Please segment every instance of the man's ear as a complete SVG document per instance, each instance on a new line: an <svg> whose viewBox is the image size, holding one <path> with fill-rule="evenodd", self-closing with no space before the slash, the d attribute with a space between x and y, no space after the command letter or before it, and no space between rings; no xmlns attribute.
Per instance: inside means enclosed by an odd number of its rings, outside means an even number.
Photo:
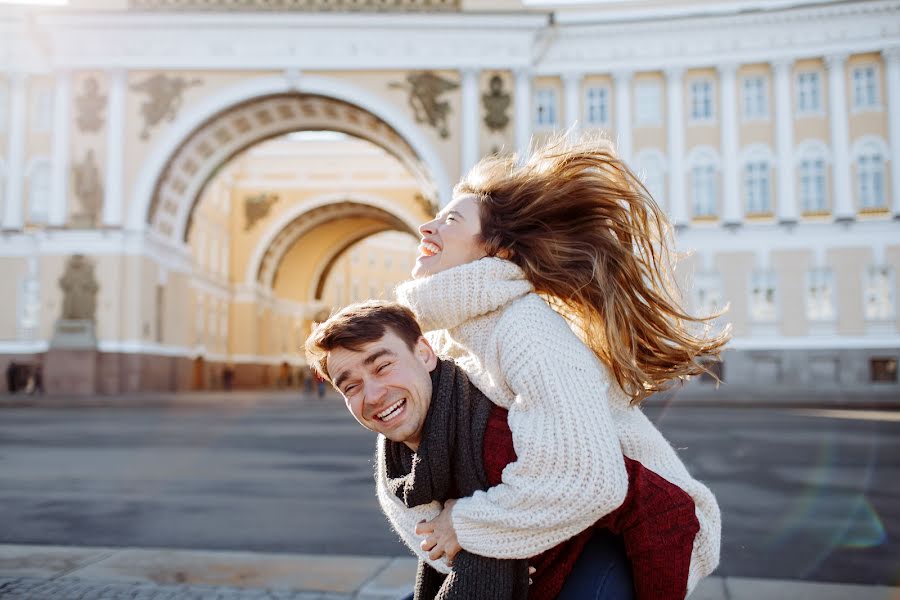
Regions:
<svg viewBox="0 0 900 600"><path fill-rule="evenodd" d="M415 349L415 353L423 362L430 373L437 365L437 356L430 344L424 336L420 336L416 343Z"/></svg>

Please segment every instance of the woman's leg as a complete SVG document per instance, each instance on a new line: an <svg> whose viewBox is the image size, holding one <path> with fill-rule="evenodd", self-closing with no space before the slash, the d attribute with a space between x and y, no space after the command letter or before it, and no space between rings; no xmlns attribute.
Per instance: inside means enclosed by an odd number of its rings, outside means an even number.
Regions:
<svg viewBox="0 0 900 600"><path fill-rule="evenodd" d="M557 600L633 600L634 596L631 567L626 555L622 539L607 530L598 530L586 545L565 583Z"/></svg>

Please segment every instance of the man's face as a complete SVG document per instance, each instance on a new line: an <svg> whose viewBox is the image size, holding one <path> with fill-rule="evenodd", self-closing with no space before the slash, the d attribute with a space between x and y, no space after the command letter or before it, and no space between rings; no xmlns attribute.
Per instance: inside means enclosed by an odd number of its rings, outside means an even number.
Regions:
<svg viewBox="0 0 900 600"><path fill-rule="evenodd" d="M341 347L330 351L327 357L327 367L336 387L342 394L349 410L361 425L394 441L404 443L414 451L418 448L424 423L430 404L432 389L430 373L437 365L437 357L426 340L420 337L412 350L389 327L379 340L364 344L358 352Z"/></svg>

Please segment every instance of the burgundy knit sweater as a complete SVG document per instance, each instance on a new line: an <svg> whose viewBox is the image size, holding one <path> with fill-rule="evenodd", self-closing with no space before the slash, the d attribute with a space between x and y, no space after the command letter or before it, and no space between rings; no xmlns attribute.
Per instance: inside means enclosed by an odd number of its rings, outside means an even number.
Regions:
<svg viewBox="0 0 900 600"><path fill-rule="evenodd" d="M529 562L536 569L528 600L552 600L559 594L576 561L596 528L607 529L622 537L632 569L636 600L683 600L686 595L689 568L694 539L699 529L693 500L687 493L634 460L624 457L629 479L628 493L622 505L601 519L591 528L533 558ZM492 486L500 484L504 467L517 459L507 418L507 410L495 405L489 417L483 443L483 463L488 480Z"/></svg>

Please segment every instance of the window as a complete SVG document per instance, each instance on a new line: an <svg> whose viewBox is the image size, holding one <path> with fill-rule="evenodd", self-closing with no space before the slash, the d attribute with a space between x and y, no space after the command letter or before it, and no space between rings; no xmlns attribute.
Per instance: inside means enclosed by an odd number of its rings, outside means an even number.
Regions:
<svg viewBox="0 0 900 600"><path fill-rule="evenodd" d="M745 119L763 119L768 117L767 96L766 79L761 76L746 77L743 81L743 113Z"/></svg>
<svg viewBox="0 0 900 600"><path fill-rule="evenodd" d="M32 131L39 133L47 133L52 129L53 111L53 90L48 87L40 87L35 90L34 103L31 115L31 125Z"/></svg>
<svg viewBox="0 0 900 600"><path fill-rule="evenodd" d="M539 88L536 94L536 127L551 128L558 126L558 108L557 91L553 88Z"/></svg>
<svg viewBox="0 0 900 600"><path fill-rule="evenodd" d="M870 266L866 273L864 290L865 296L864 303L865 319L870 320L891 320L895 318L894 285L894 271L890 266Z"/></svg>
<svg viewBox="0 0 900 600"><path fill-rule="evenodd" d="M710 164L700 164L693 167L691 172L692 176L692 200L694 217L706 217L715 216L717 211L716 184L716 171L714 165Z"/></svg>
<svg viewBox="0 0 900 600"><path fill-rule="evenodd" d="M870 379L872 382L895 383L898 381L898 360L895 358L872 358L870 361Z"/></svg>
<svg viewBox="0 0 900 600"><path fill-rule="evenodd" d="M874 144L867 144L857 157L857 191L861 209L880 209L886 206L884 183L885 179L884 168L884 160L881 152Z"/></svg>
<svg viewBox="0 0 900 600"><path fill-rule="evenodd" d="M764 160L756 160L745 164L744 173L744 181L745 195L748 215L763 215L770 214L772 210L771 204L770 169L768 162Z"/></svg>
<svg viewBox="0 0 900 600"><path fill-rule="evenodd" d="M800 167L800 194L802 209L804 213L814 213L827 211L826 198L825 162L823 158L811 157L806 157L801 160Z"/></svg>
<svg viewBox="0 0 900 600"><path fill-rule="evenodd" d="M638 82L635 87L636 113L636 124L646 126L658 125L662 122L661 109L661 89L658 82Z"/></svg>
<svg viewBox="0 0 900 600"><path fill-rule="evenodd" d="M586 98L585 107L586 111L585 120L587 125L596 127L609 125L609 89L606 87L589 87L586 91Z"/></svg>
<svg viewBox="0 0 900 600"><path fill-rule="evenodd" d="M664 206L665 181L664 166L664 161L661 153L654 151L652 152L645 152L640 154L637 161L639 175L650 194L653 198L660 206Z"/></svg>
<svg viewBox="0 0 900 600"><path fill-rule="evenodd" d="M834 272L826 268L817 268L809 271L807 275L807 292L806 296L807 316L810 321L830 321L835 319L834 292Z"/></svg>
<svg viewBox="0 0 900 600"><path fill-rule="evenodd" d="M853 105L854 109L868 109L877 108L878 104L878 96L877 71L875 65L868 65L854 68L852 77L853 81Z"/></svg>
<svg viewBox="0 0 900 600"><path fill-rule="evenodd" d="M797 79L797 111L802 114L805 113L818 113L822 111L821 83L820 74L817 72L808 72L798 74Z"/></svg>
<svg viewBox="0 0 900 600"><path fill-rule="evenodd" d="M34 166L30 174L28 182L29 196L29 221L32 223L46 223L48 218L50 199L51 171L48 161L41 161Z"/></svg>
<svg viewBox="0 0 900 600"><path fill-rule="evenodd" d="M714 119L713 98L713 85L711 80L694 80L690 85L691 110L690 114L691 120L698 121L707 121Z"/></svg>
<svg viewBox="0 0 900 600"><path fill-rule="evenodd" d="M718 273L712 272L702 272L696 274L693 283L693 289L694 311L697 316L706 317L718 312L723 308L722 293L722 284L721 277Z"/></svg>
<svg viewBox="0 0 900 600"><path fill-rule="evenodd" d="M776 318L776 274L772 269L755 270L751 275L750 290L750 316L752 321L760 323L773 323Z"/></svg>

